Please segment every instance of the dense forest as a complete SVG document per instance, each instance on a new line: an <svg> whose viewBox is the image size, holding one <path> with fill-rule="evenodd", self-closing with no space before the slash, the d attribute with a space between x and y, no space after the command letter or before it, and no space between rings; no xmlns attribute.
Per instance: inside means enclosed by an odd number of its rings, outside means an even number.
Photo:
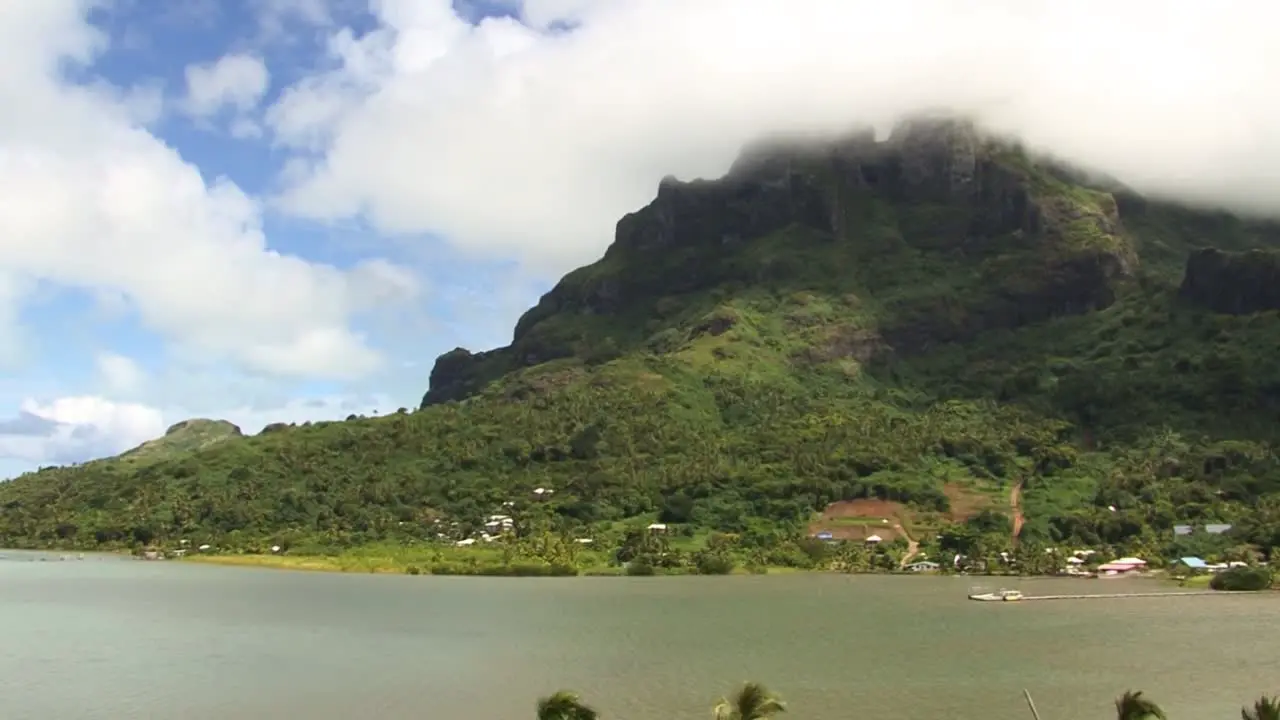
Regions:
<svg viewBox="0 0 1280 720"><path fill-rule="evenodd" d="M516 516L516 530L619 537L655 521L700 538L714 532L754 546L799 542L831 503L880 499L914 539L962 550L986 534L1042 545L1102 546L1160 556L1235 551L1267 557L1280 542L1280 311L1280 227L1145 199L1114 182L1094 179L981 134L962 121L923 119L902 124L885 142L860 133L819 146L765 145L747 151L724 179L688 182L664 179L652 204L619 221L615 240L600 261L570 273L517 322L512 345L480 354L457 349L438 358L423 404L335 422L271 426L251 438L226 424L196 421L123 456L28 474L0 485L0 546L91 549L187 544L256 551L276 545L299 552L468 538L495 512ZM1224 536L1175 535L1174 525L1231 524ZM958 500L985 511L959 513Z"/></svg>

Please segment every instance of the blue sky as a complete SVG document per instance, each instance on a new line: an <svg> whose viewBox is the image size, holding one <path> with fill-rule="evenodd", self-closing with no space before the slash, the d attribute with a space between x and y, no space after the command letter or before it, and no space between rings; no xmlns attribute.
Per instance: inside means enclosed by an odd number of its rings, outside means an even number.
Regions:
<svg viewBox="0 0 1280 720"><path fill-rule="evenodd" d="M1180 0L955 3L951 0L183 0L34 0L0 5L0 476L122 452L188 417L225 417L253 433L269 422L330 418L418 405L435 356L456 346L477 350L505 344L517 317L565 272L598 257L612 240L616 219L650 202L661 177L714 177L723 174L742 145L764 134L830 135L868 124L883 128L905 113L926 109L959 110L1036 148L1109 172L1141 189L1219 206L1274 212L1280 205L1280 48L1268 34L1280 21L1280 5L1259 0L1207 4Z"/></svg>
<svg viewBox="0 0 1280 720"><path fill-rule="evenodd" d="M378 369L353 377L325 378L325 373L277 374L239 365L220 355L192 360L183 355L202 351L176 346L172 335L147 324L124 291L42 279L24 297L16 320L21 340L11 345L0 383L0 479L45 464L73 462L123 450L190 414L228 415L251 431L272 420L346 416L353 409L386 411L419 403L434 356L458 345L479 349L506 343L515 317L549 287L550 274L523 271L510 260L464 257L431 232L404 233L390 240L359 218L311 219L282 212L266 204L259 217L267 251L346 271L372 256L392 263L422 289L410 299L351 316L347 326L380 354ZM80 17L102 35L103 46L88 63L62 67L62 83L82 87L105 84L118 88L143 88L161 106L145 125L147 132L197 170L206 184L227 179L250 197L263 198L278 190L285 163L297 153L273 143L267 131L237 132L231 126L239 120L260 125L264 113L290 85L334 63L326 54L327 39L339 26L367 34L378 20L361 2L259 2L255 0L213 0L170 4L158 15L153 3L132 0L100 4ZM193 93L187 73L236 52L261 61L270 78L250 105L227 104L197 115L182 109ZM459 8L471 22L509 14L509 9L475 4ZM109 377L111 367L129 377Z"/></svg>

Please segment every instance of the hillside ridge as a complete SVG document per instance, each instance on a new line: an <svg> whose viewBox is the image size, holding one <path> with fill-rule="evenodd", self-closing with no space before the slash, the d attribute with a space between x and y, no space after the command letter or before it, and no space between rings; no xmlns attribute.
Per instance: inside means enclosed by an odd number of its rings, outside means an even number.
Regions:
<svg viewBox="0 0 1280 720"><path fill-rule="evenodd" d="M618 343L617 334L567 333L560 317L571 313L610 317L726 283L773 281L788 273L805 274L809 269L788 267L784 257L737 272L729 260L741 256L750 241L798 226L824 240L861 245L869 267L877 254L915 247L936 251L944 262L996 255L1002 242L1023 253L1022 277L1013 278L1006 268L991 268L981 280L993 284L976 313L959 323L936 311L936 297L902 309L899 321L879 330L889 346L900 352L926 352L933 344L961 339L994 327L1007 327L1105 307L1115 299L1115 285L1133 274L1137 256L1123 234L1115 199L1108 193L1066 185L1053 174L1067 171L1040 172L1029 166L1015 145L983 135L972 123L954 118L925 117L900 122L886 140L878 143L871 131L858 131L827 143L771 141L748 148L722 179L685 182L664 178L652 203L618 221L614 241L599 261L568 274L516 323L510 346L475 354L459 347L437 359L423 406L467 396L502 373L581 352L573 346ZM886 204L910 204L917 211L876 225L876 213ZM891 233L890 237L874 237L875 229Z"/></svg>
<svg viewBox="0 0 1280 720"><path fill-rule="evenodd" d="M457 348L437 358L420 409L373 418L272 427L250 438L224 428L215 441L34 473L0 486L0 546L117 547L184 539L240 549L278 546L321 553L384 542L402 545L478 538L491 514L512 514L521 538L533 531L585 536L632 558L634 534L658 521L699 552L728 544L762 564L816 563L803 537L821 531L849 538L901 535L922 552L990 556L1009 544L1017 523L1020 548L1074 544L1156 556L1220 552L1267 554L1280 543L1280 424L1280 317L1273 292L1280 229L1267 223L1145 199L1116 182L1039 159L956 118L926 117L901 123L883 142L861 130L827 143L769 141L750 146L720 180L662 180L652 203L618 220L613 242L598 261L568 273L516 322L510 345L479 353ZM1231 523L1231 535L1189 540L1173 534L1175 524ZM649 561L699 564L672 546Z"/></svg>

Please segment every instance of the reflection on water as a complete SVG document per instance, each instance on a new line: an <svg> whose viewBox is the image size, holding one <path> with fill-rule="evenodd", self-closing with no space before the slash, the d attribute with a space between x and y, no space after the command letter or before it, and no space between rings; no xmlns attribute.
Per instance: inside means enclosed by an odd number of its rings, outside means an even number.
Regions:
<svg viewBox="0 0 1280 720"><path fill-rule="evenodd" d="M637 720L704 719L715 699L746 679L761 679L789 699L791 718L882 717L1026 720L1022 688L1029 688L1043 717L1080 719L1113 717L1112 698L1126 689L1142 689L1179 717L1238 717L1241 703L1274 690L1280 663L1269 628L1280 619L1275 595L979 604L965 599L972 578L814 576L524 579L333 575L204 566L93 555L82 562L5 562L0 569L0 718L314 718L531 718L536 697L566 686L580 691L610 717ZM1012 585L1029 594L1102 591L1097 580L1033 580ZM1151 588L1141 580L1110 580L1106 592Z"/></svg>

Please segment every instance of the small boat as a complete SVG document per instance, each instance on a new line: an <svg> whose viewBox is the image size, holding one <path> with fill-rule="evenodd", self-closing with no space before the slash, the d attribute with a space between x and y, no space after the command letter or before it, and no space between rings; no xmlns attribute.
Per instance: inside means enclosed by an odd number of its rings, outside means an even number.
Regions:
<svg viewBox="0 0 1280 720"><path fill-rule="evenodd" d="M1017 590L1001 589L995 592L991 592L971 594L968 596L970 600L993 602L1006 602L1019 601L1024 599L1023 594Z"/></svg>

